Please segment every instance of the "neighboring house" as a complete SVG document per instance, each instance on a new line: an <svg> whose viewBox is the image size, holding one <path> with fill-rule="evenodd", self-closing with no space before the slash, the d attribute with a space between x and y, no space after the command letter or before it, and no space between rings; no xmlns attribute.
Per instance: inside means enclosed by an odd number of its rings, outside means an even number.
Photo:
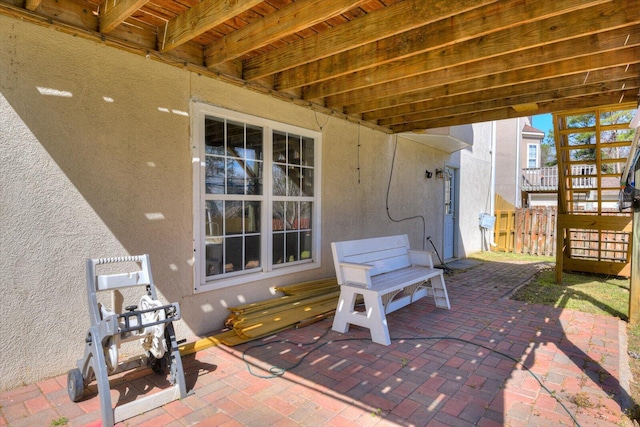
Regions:
<svg viewBox="0 0 640 427"><path fill-rule="evenodd" d="M108 47L95 50L95 42L0 15L0 274L2 278L0 384L2 390L67 372L82 355L88 326L85 259L149 253L156 286L164 301L181 303L182 319L176 327L179 340L221 329L229 307L274 296L274 286L334 276L330 242L335 241L407 233L414 249L432 249L426 238L430 237L442 258L464 257L483 248L478 215L492 210L491 155L496 136L491 122L417 134L391 135L237 86Z"/></svg>
<svg viewBox="0 0 640 427"><path fill-rule="evenodd" d="M519 156L522 166L520 175L516 180L521 196L519 207L557 206L558 200L558 185L559 175L557 165L551 166L543 166L540 161L541 143L545 133L525 124L522 131L521 152L524 152L526 157ZM617 210L619 187L619 177L603 176L598 184L598 173L595 161L586 161L581 163L570 164L568 173L573 194L575 198L574 203L575 209L583 211L597 211L598 200L601 200L601 208L605 210Z"/></svg>
<svg viewBox="0 0 640 427"><path fill-rule="evenodd" d="M496 194L500 195L503 199L515 207L523 207L535 203L539 203L540 199L544 199L543 192L531 194L532 200L529 199L529 194L523 186L527 182L522 179L530 171L539 171L541 167L541 145L545 133L531 126L531 116L497 121L496 174ZM553 198L555 204L555 192Z"/></svg>

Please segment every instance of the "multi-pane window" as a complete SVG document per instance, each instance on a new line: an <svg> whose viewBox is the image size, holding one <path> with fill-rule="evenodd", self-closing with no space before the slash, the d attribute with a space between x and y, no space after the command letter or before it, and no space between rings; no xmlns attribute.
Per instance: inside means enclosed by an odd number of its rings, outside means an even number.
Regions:
<svg viewBox="0 0 640 427"><path fill-rule="evenodd" d="M538 166L538 145L536 144L528 144L527 161L527 167L530 168L537 168Z"/></svg>
<svg viewBox="0 0 640 427"><path fill-rule="evenodd" d="M197 281L196 286L200 289L221 283L225 285L257 280L256 275L281 274L307 268L318 262L319 243L316 224L318 220L317 171L316 153L319 148L319 135L314 132L197 104L194 114L194 151L201 161L194 162L195 196L194 206L196 210L194 223Z"/></svg>
<svg viewBox="0 0 640 427"><path fill-rule="evenodd" d="M261 264L260 243L261 236L260 223L260 214L263 190L263 129L243 123L205 116L205 210L206 276L212 276L258 268Z"/></svg>
<svg viewBox="0 0 640 427"><path fill-rule="evenodd" d="M311 258L313 233L312 224L314 185L314 139L293 134L273 131L273 164L272 168L273 196L272 222L273 226L273 264L279 264Z"/></svg>

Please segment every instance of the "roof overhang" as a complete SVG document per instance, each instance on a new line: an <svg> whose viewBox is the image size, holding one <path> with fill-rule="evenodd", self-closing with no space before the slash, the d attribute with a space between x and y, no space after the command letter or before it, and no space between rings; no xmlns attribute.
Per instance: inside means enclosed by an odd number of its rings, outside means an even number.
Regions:
<svg viewBox="0 0 640 427"><path fill-rule="evenodd" d="M399 136L431 147L449 153L460 151L473 145L473 130L472 125L463 125L461 126L436 128L423 130L418 130L411 132L400 133Z"/></svg>

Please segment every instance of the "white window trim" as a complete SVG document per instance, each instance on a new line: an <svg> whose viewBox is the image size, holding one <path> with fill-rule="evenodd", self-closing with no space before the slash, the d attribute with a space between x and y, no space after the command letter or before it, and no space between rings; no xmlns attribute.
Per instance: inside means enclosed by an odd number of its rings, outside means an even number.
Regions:
<svg viewBox="0 0 640 427"><path fill-rule="evenodd" d="M289 274L320 268L321 264L321 173L322 169L321 158L322 133L275 121L249 115L196 101L192 101L190 110L191 120L191 141L193 176L193 248L194 294L258 281ZM207 115L225 119L229 119L263 127L270 145L273 130L288 132L314 139L314 207L312 219L313 228L312 247L312 257L310 261L298 264L273 266L271 261L273 256L271 244L272 228L271 221L273 196L265 193L263 197L264 205L261 215L261 224L265 224L264 234L270 236L262 239L261 253L267 258L258 272L248 273L207 281L204 268L205 260L203 225L204 203L204 176L205 170L204 123ZM271 182L272 174L272 164L270 146L264 149L265 163L265 182Z"/></svg>

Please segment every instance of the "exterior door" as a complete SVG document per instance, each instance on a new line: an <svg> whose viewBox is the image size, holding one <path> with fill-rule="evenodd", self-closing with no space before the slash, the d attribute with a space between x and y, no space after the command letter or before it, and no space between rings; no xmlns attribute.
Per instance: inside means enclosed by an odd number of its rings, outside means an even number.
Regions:
<svg viewBox="0 0 640 427"><path fill-rule="evenodd" d="M444 176L445 174L445 189L444 206L445 210L444 215L444 251L443 255L444 259L449 259L455 257L455 237L457 212L456 169L448 167L445 167Z"/></svg>

